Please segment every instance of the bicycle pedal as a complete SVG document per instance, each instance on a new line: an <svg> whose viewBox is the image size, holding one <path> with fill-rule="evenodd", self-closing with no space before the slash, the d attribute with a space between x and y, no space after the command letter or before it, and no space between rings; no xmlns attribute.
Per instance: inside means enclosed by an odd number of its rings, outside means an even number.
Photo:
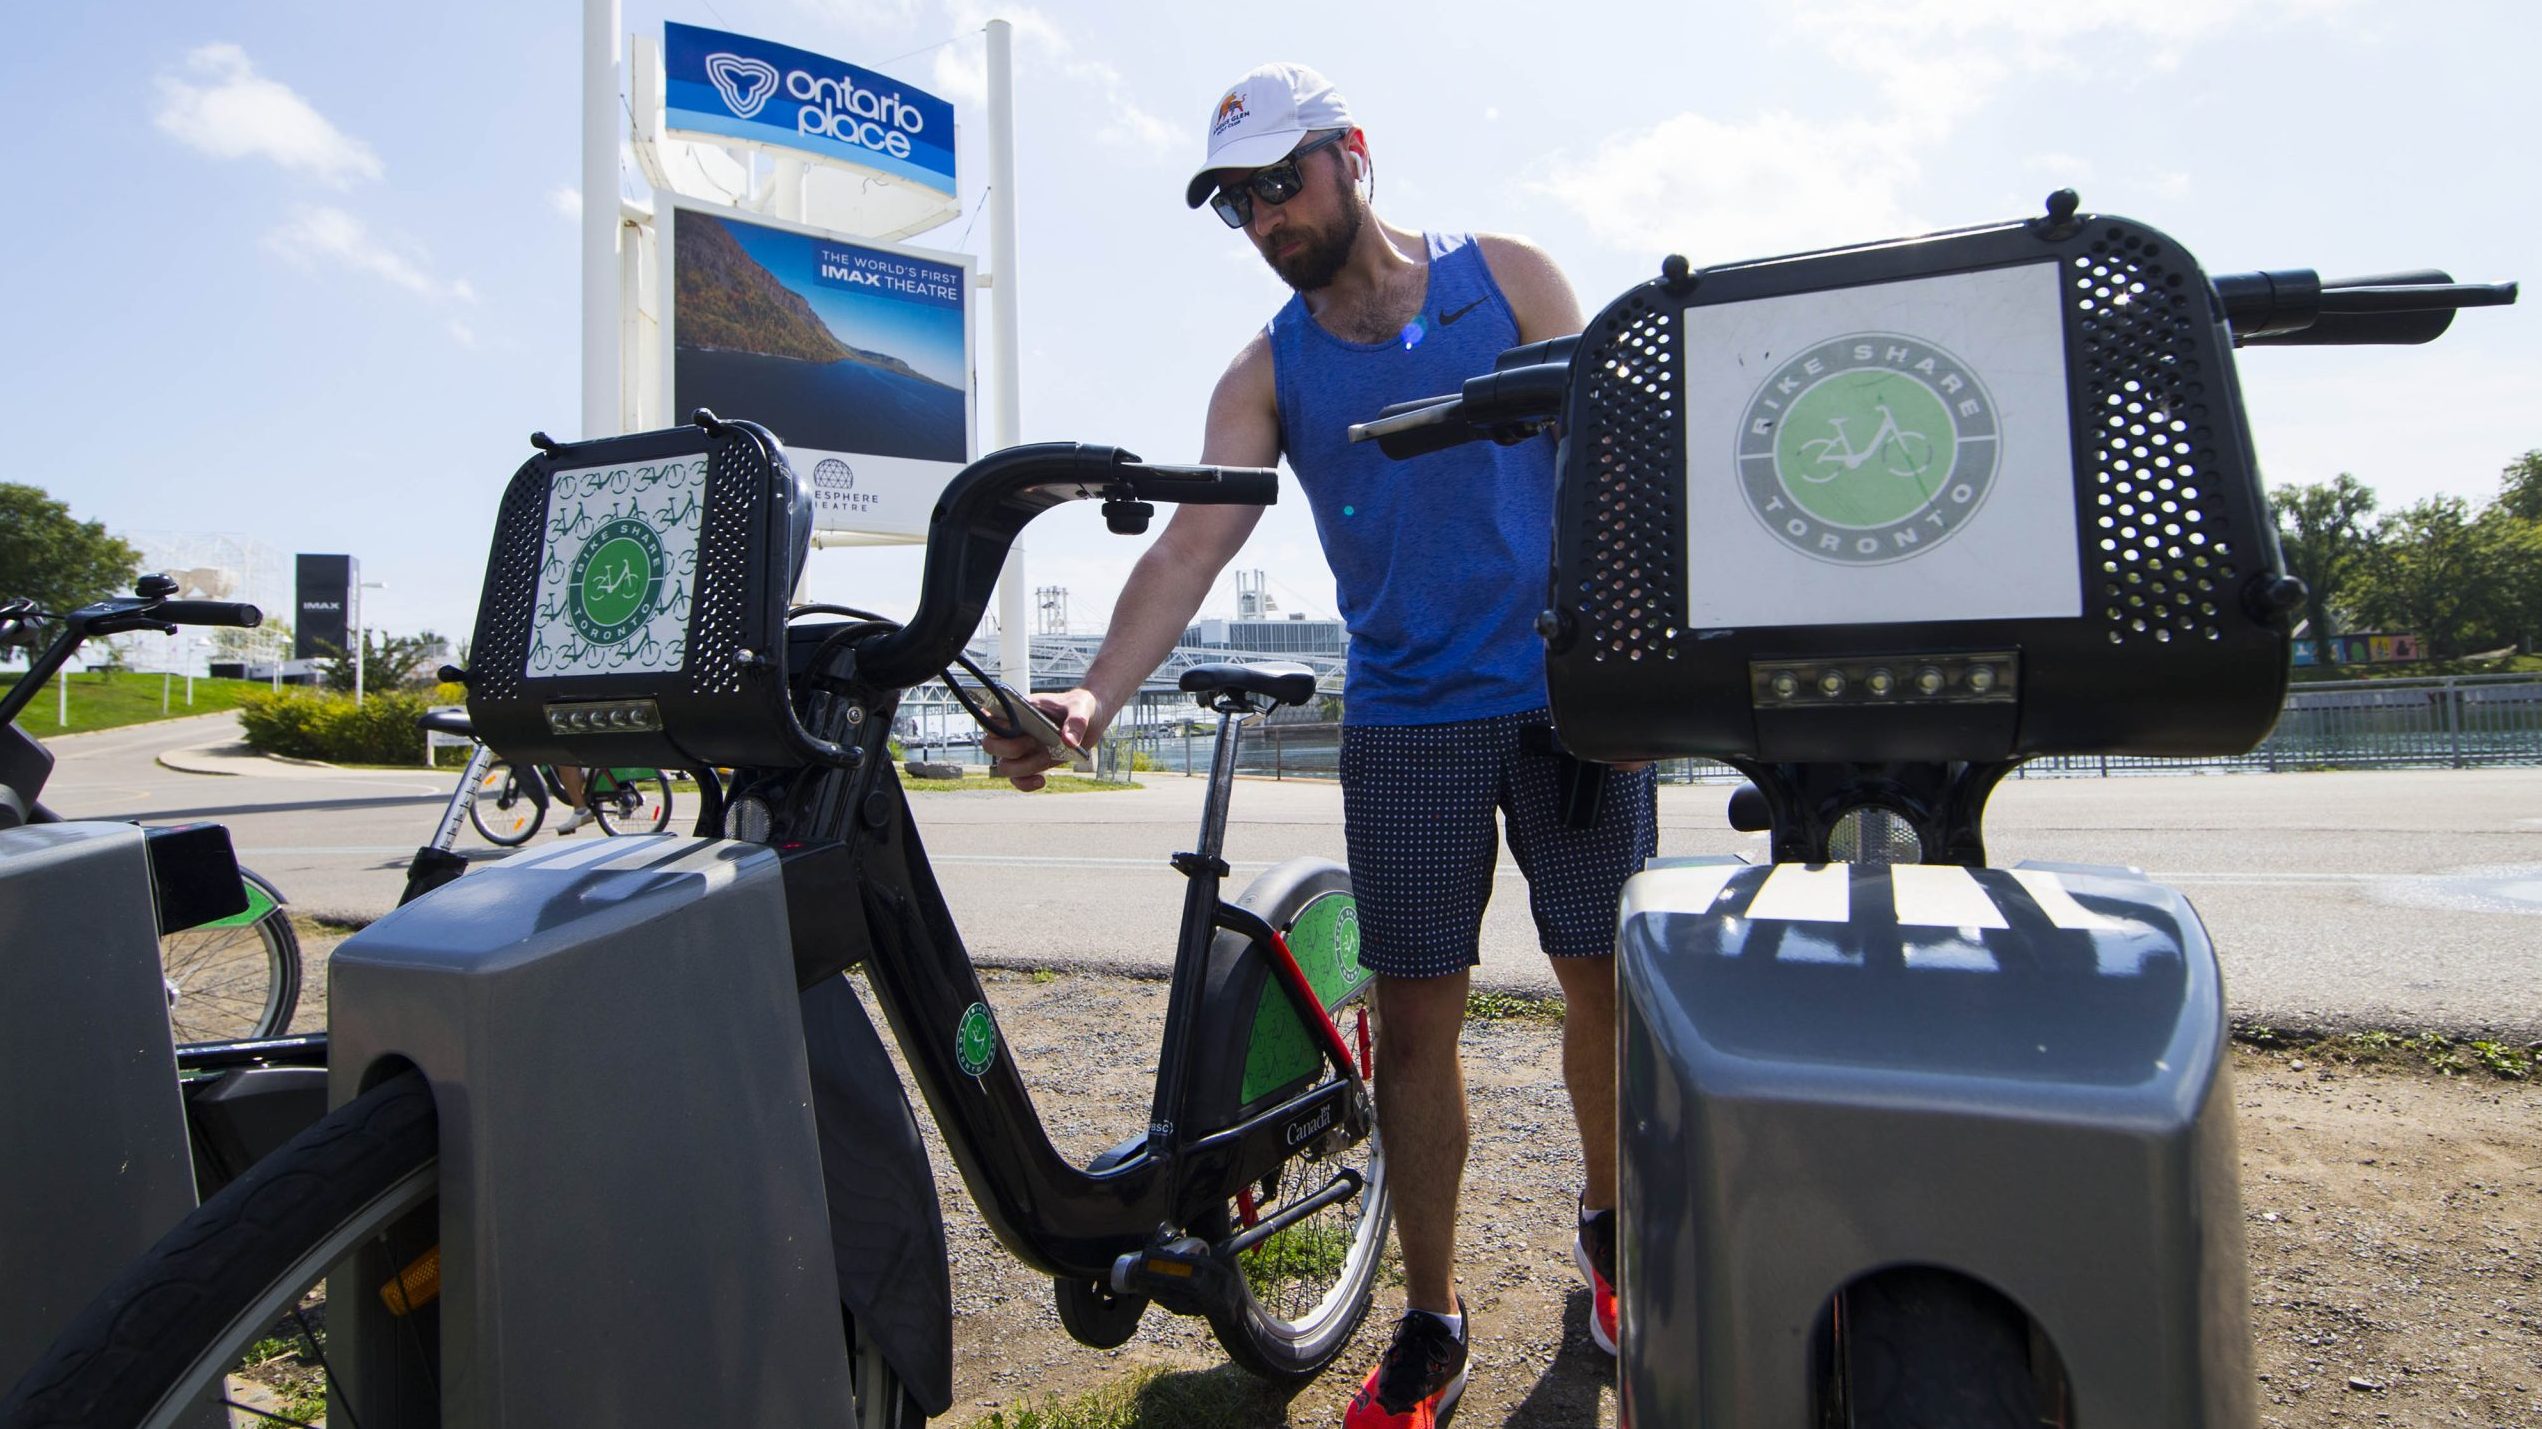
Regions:
<svg viewBox="0 0 2542 1429"><path fill-rule="evenodd" d="M1239 1288L1236 1271L1205 1242L1193 1237L1186 1237L1121 1256L1114 1263L1110 1282L1113 1293L1144 1295L1173 1312L1188 1315L1204 1315L1234 1306Z"/></svg>

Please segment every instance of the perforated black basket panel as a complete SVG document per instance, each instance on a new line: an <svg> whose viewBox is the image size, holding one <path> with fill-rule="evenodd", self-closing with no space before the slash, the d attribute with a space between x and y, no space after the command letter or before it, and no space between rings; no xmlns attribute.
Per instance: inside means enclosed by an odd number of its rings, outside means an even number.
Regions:
<svg viewBox="0 0 2542 1429"><path fill-rule="evenodd" d="M2096 224L2088 251L2069 259L2073 308L2079 319L2082 383L2099 405L2086 411L2081 444L2092 456L2100 585L2096 602L2110 643L2220 638L2238 572L2233 522L2214 485L2225 469L2208 457L2216 436L2198 330L2208 322L2205 278L2161 241L2122 224Z"/></svg>
<svg viewBox="0 0 2542 1429"><path fill-rule="evenodd" d="M2085 217L2062 231L2018 223L1909 242L1699 271L1678 285L1655 280L1620 296L1590 323L1573 360L1557 506L1548 674L1558 724L1573 749L1603 760L1689 755L1769 760L1992 759L2051 753L2215 754L2247 749L2267 733L2283 695L2289 642L2284 619L2252 594L2280 573L2223 328L2196 260L2158 232L2123 219ZM1780 524L1789 513L1756 504L1752 461L1783 463L1780 432L1818 432L1819 461L1884 462L1900 477L1923 469L1914 430L1805 424L1769 382L1777 365L1804 361L1812 343L1888 342L1880 296L1924 279L1986 280L2013 274L2040 296L2033 328L2062 343L2069 455L2043 435L2053 384L1993 428L1998 409L1974 365L1975 392L1959 393L1937 339L1943 397L1980 416L1959 443L2023 436L2022 459L1967 487L1961 523L2047 483L2072 482L2071 562L2056 524L2002 559L2062 595L2005 613L1949 620L1886 609L1780 617L1781 598L1817 613L1842 601L1845 565L1898 565L1974 526L1868 517L1807 530L1827 547L1785 587L1752 589L1738 608L1766 612L1737 625L1698 619L1689 584L1724 580L1692 570L1691 521ZM1845 700L1772 702L1762 691L1768 669L1912 672L1927 662L2000 655L2019 688L1987 700ZM1797 339L1728 377L1757 394L1737 424L1709 416L1704 445L1689 451L1690 414L1721 406L1724 332L1759 313L1795 313ZM1807 300L1744 310L1727 306L1767 299Z"/></svg>
<svg viewBox="0 0 2542 1429"><path fill-rule="evenodd" d="M1679 630L1674 593L1682 588L1678 575L1684 514L1682 485L1642 479L1639 474L1682 467L1682 437L1674 357L1675 306L1637 289L1602 326L1590 364L1575 367L1597 419L1580 451L1588 468L1591 491L1586 567L1577 580L1576 598L1594 660L1673 657Z"/></svg>
<svg viewBox="0 0 2542 1429"><path fill-rule="evenodd" d="M471 698L507 701L519 698L538 580L547 491L544 475L526 465L507 487L498 517L471 653Z"/></svg>
<svg viewBox="0 0 2542 1429"><path fill-rule="evenodd" d="M701 694L738 694L744 683L735 655L738 650L774 648L751 629L758 530L753 519L764 522L764 514L751 496L772 486L771 458L754 443L733 443L710 473L709 503L701 534L697 618L688 655L693 690Z"/></svg>
<svg viewBox="0 0 2542 1429"><path fill-rule="evenodd" d="M478 737L515 762L694 767L701 765L787 766L802 760L786 733L784 680L747 662L784 646L785 601L792 584L790 524L802 494L773 439L744 422L707 428L687 427L559 447L531 458L512 479L498 515L469 663L469 709ZM615 718L632 701L651 728L583 728L559 715L606 710ZM606 549L615 532L631 543L632 562ZM629 591L594 602L584 594L593 588Z"/></svg>

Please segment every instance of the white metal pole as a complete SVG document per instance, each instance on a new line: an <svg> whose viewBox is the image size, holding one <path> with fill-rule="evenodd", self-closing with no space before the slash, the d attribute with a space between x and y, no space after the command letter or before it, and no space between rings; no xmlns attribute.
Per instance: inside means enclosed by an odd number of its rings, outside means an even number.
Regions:
<svg viewBox="0 0 2542 1429"><path fill-rule="evenodd" d="M362 705L364 698L364 667L366 660L361 590L357 567L350 593L354 612L354 691L357 707Z"/></svg>
<svg viewBox="0 0 2542 1429"><path fill-rule="evenodd" d="M71 673L70 666L66 662L60 673L58 689L57 728L67 728L67 698Z"/></svg>
<svg viewBox="0 0 2542 1429"><path fill-rule="evenodd" d="M583 60L582 258L583 436L591 438L618 434L621 403L618 244L620 228L618 48L620 21L619 0L585 0Z"/></svg>
<svg viewBox="0 0 2542 1429"><path fill-rule="evenodd" d="M1020 354L1016 262L1017 228L1010 22L995 18L987 24L989 182L994 209L991 231L991 300L995 401L992 424L991 449L1002 449L1020 442ZM999 602L1001 679L1020 690L1031 690L1030 653L1024 547L1019 543L1011 549L1000 583Z"/></svg>

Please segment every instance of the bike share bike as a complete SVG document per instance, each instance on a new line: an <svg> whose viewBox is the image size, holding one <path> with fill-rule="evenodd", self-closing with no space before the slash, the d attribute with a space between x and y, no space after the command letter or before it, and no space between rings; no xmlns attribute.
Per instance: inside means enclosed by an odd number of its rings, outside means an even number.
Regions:
<svg viewBox="0 0 2542 1429"><path fill-rule="evenodd" d="M161 954L167 1009L179 1045L224 1043L283 1035L296 1011L302 978L300 949L278 890L255 872L238 869L245 904L219 917L162 933ZM54 618L23 599L0 604L0 646L34 644L42 620L60 618L64 627L47 648L31 656L28 670L0 702L0 724L8 727L9 748L0 752L0 829L60 820L36 803L53 760L16 722L23 709L87 639L138 629L166 631L179 626L262 621L255 607L224 602L174 601L174 581L155 575L142 577L136 596L115 598Z"/></svg>
<svg viewBox="0 0 2542 1429"><path fill-rule="evenodd" d="M672 817L672 789L669 777L657 769L632 767L582 769L584 788L579 802L570 796L554 765L530 765L527 774L508 760L492 759L481 770L472 758L465 781L469 789L468 818L482 836L500 846L517 846L528 841L540 828L552 803L592 815L605 834L661 832ZM435 725L446 732L465 733L466 729Z"/></svg>
<svg viewBox="0 0 2542 1429"><path fill-rule="evenodd" d="M1173 860L1187 887L1153 1099L1144 1128L1080 1167L1053 1149L936 885L887 751L897 701L945 668L980 621L1010 542L1031 517L1066 500L1101 499L1115 531L1143 531L1156 502L1269 503L1272 471L1148 466L1117 449L1052 444L993 453L955 478L933 517L921 603L906 626L838 607L785 607L810 540L810 497L767 432L702 413L692 427L542 450L515 477L500 512L466 683L473 731L508 760L734 770L728 789L701 779L703 837L658 836L550 846L450 880L350 937L330 959L334 1112L194 1214L98 1301L0 1406L5 1425L173 1423L324 1276L333 1402L368 1428L416 1423L914 1423L951 1403L951 1298L937 1188L903 1089L845 969L860 968L989 1226L1012 1252L1052 1276L1061 1321L1087 1344L1126 1342L1148 1304L1206 1318L1233 1359L1274 1380L1315 1374L1365 1314L1390 1215L1368 1077L1374 1035L1347 871L1322 859L1282 863L1227 901L1221 847L1242 720L1314 694L1303 666L1206 666L1182 683L1222 717L1199 845ZM578 549L639 523L656 573L596 631L567 576Z"/></svg>
<svg viewBox="0 0 2542 1429"><path fill-rule="evenodd" d="M257 626L262 617L253 605L172 599L176 582L150 574L136 592L51 618L24 600L0 605L0 643L33 644L41 620L58 617L63 627L0 704L0 1147L0 1202L11 1209L0 1243L11 1292L0 1300L0 1374L14 1376L36 1357L87 1300L209 1190L324 1111L323 1072L268 1066L274 1049L301 1050L309 1039L252 1040L287 1025L299 991L298 951L272 889L238 867L225 829L212 824L144 828L128 823L64 821L39 801L54 757L16 722L27 703L85 640L129 630L171 631L180 625Z"/></svg>
<svg viewBox="0 0 2542 1429"><path fill-rule="evenodd" d="M2061 753L2193 757L2247 752L2281 709L2302 585L2286 576L2239 401L2233 345L2427 342L2463 307L2513 302L2514 286L2457 286L2433 271L2325 284L2305 270L2209 278L2174 240L2134 220L2085 213L2062 191L2039 220L1698 272L1679 259L1604 309L1579 338L1514 350L1455 397L1403 404L1359 430L1400 455L1560 424L1563 440L1545 642L1559 738L1586 760L1713 757L1747 774L1733 820L1771 835L1771 860L1664 858L1628 882L1619 916L1622 1413L1641 1426L2243 1426L2256 1425L2225 1007L2214 949L2187 899L2130 868L1986 861L1981 815L1993 786L2025 759Z"/></svg>

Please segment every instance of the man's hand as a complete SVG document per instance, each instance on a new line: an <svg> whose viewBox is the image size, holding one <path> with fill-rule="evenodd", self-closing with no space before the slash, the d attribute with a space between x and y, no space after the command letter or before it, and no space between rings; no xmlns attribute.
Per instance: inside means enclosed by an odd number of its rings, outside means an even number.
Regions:
<svg viewBox="0 0 2542 1429"><path fill-rule="evenodd" d="M1067 741L1081 749L1091 750L1112 716L1092 692L1081 687L1053 696L1034 696L1032 702L1058 725ZM1040 743L1026 735L1005 737L983 734L981 748L992 756L991 775L1008 777L1016 789L1029 792L1042 788L1046 782L1041 772L1056 763Z"/></svg>

